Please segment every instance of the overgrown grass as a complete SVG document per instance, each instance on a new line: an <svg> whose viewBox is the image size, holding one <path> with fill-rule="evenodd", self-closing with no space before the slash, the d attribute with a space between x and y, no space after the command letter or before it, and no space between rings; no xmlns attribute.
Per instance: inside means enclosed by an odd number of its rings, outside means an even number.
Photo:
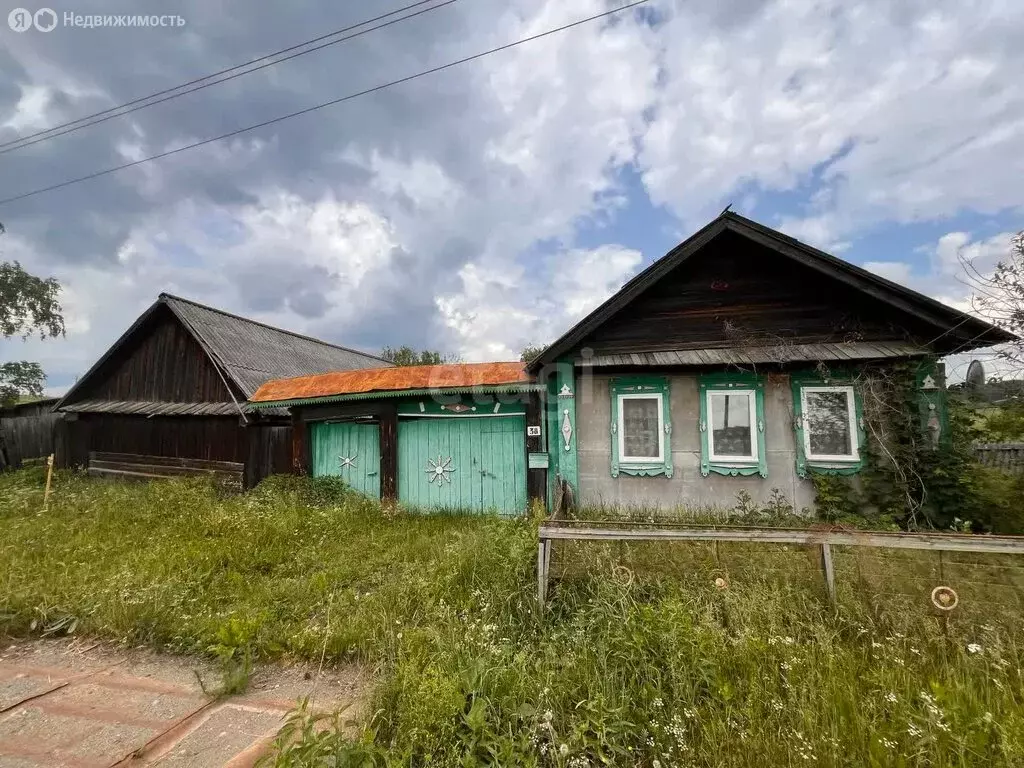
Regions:
<svg viewBox="0 0 1024 768"><path fill-rule="evenodd" d="M384 516L379 506L327 485L281 479L241 497L222 498L203 484L180 482L117 486L61 474L50 511L42 514L39 475L0 476L0 611L6 631L27 634L73 615L79 632L202 652L228 633L263 657L285 654L338 660L356 655L377 665L377 685L368 718L354 742L298 713L270 762L281 765L705 766L1024 766L1024 689L1020 592L1006 557L937 562L935 556L836 553L841 603L835 609L826 601L814 557L798 547L576 544L556 548L550 611L542 618L534 605L536 533L527 521L461 517ZM934 616L926 594L941 577L960 590L962 606L946 620Z"/></svg>

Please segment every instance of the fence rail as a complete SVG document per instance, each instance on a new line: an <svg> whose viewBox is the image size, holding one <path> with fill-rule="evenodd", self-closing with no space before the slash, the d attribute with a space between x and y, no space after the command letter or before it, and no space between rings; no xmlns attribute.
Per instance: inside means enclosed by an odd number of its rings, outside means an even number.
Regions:
<svg viewBox="0 0 1024 768"><path fill-rule="evenodd" d="M831 600L835 600L834 575L831 546L861 546L881 548L1024 555L1024 536L1009 536L927 533L901 533L797 529L724 529L696 528L664 529L576 527L569 525L544 525L539 528L537 573L539 602L543 607L547 598L552 543L557 540L600 541L685 541L812 545L820 547L823 575Z"/></svg>
<svg viewBox="0 0 1024 768"><path fill-rule="evenodd" d="M1016 473L1024 472L1024 443L1016 442L1008 443L980 443L973 446L975 457L982 465L999 469L1007 472Z"/></svg>

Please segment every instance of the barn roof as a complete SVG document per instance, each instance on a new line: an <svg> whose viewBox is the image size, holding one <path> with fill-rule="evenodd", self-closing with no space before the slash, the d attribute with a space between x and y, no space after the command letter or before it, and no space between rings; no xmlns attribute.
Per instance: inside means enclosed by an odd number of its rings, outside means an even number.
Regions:
<svg viewBox="0 0 1024 768"><path fill-rule="evenodd" d="M495 392L523 391L535 386L523 362L498 362L491 363L427 365L344 371L266 382L250 399L250 405L257 407L276 405L292 405L401 395L424 391L449 393L458 391Z"/></svg>
<svg viewBox="0 0 1024 768"><path fill-rule="evenodd" d="M247 397L252 396L262 384L268 380L330 371L375 368L392 365L384 359L307 336L274 327L165 293L159 297L191 330L199 342L224 369Z"/></svg>
<svg viewBox="0 0 1024 768"><path fill-rule="evenodd" d="M727 232L733 232L851 287L934 326L942 342L934 351L948 354L950 349L958 352L1017 340L1016 336L981 319L958 310L733 212L726 211L626 283L620 290L555 341L529 363L530 370L535 371L571 352L591 334L660 280L700 251L714 239Z"/></svg>
<svg viewBox="0 0 1024 768"><path fill-rule="evenodd" d="M261 384L271 379L319 373L344 369L377 368L392 365L388 361L372 355L265 324L167 293L161 293L157 299L78 381L56 405L55 409L68 409L75 401L74 397L117 351L131 341L149 318L161 307L168 308L197 341L214 363L246 398L254 394ZM129 412L121 401L88 401L90 410L106 412ZM242 411L244 403L235 404L235 412ZM170 407L167 403L155 405Z"/></svg>

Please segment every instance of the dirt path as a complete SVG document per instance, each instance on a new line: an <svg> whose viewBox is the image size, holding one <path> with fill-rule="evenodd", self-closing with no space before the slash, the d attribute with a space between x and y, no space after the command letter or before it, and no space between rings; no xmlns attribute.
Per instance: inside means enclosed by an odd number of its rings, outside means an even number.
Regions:
<svg viewBox="0 0 1024 768"><path fill-rule="evenodd" d="M206 660L129 650L74 639L17 642L0 650L0 768L28 768L36 766L67 766L71 768L108 768L113 766L220 767L241 768L252 765L265 750L299 697L313 695L312 707L320 712L346 708L344 717L355 717L370 677L358 666L325 669L319 676L315 667L259 666L246 693L216 700L204 694L195 676L198 671L209 687L218 685L217 668Z"/></svg>

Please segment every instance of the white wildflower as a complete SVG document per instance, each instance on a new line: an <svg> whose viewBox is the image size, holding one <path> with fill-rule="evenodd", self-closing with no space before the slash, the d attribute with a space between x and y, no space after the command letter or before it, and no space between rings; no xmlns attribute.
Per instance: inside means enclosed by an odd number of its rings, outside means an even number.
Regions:
<svg viewBox="0 0 1024 768"><path fill-rule="evenodd" d="M544 722L551 722L553 719L553 712L549 709L544 712L543 717Z"/></svg>
<svg viewBox="0 0 1024 768"><path fill-rule="evenodd" d="M569 748L566 743L562 743L559 747L559 753L562 757L566 757L569 753Z"/></svg>
<svg viewBox="0 0 1024 768"><path fill-rule="evenodd" d="M898 702L898 697L894 693L890 692L885 695L885 700L890 703L894 704Z"/></svg>
<svg viewBox="0 0 1024 768"><path fill-rule="evenodd" d="M984 650L981 645L977 643L970 643L966 646L966 650L971 654L976 654L980 653Z"/></svg>

